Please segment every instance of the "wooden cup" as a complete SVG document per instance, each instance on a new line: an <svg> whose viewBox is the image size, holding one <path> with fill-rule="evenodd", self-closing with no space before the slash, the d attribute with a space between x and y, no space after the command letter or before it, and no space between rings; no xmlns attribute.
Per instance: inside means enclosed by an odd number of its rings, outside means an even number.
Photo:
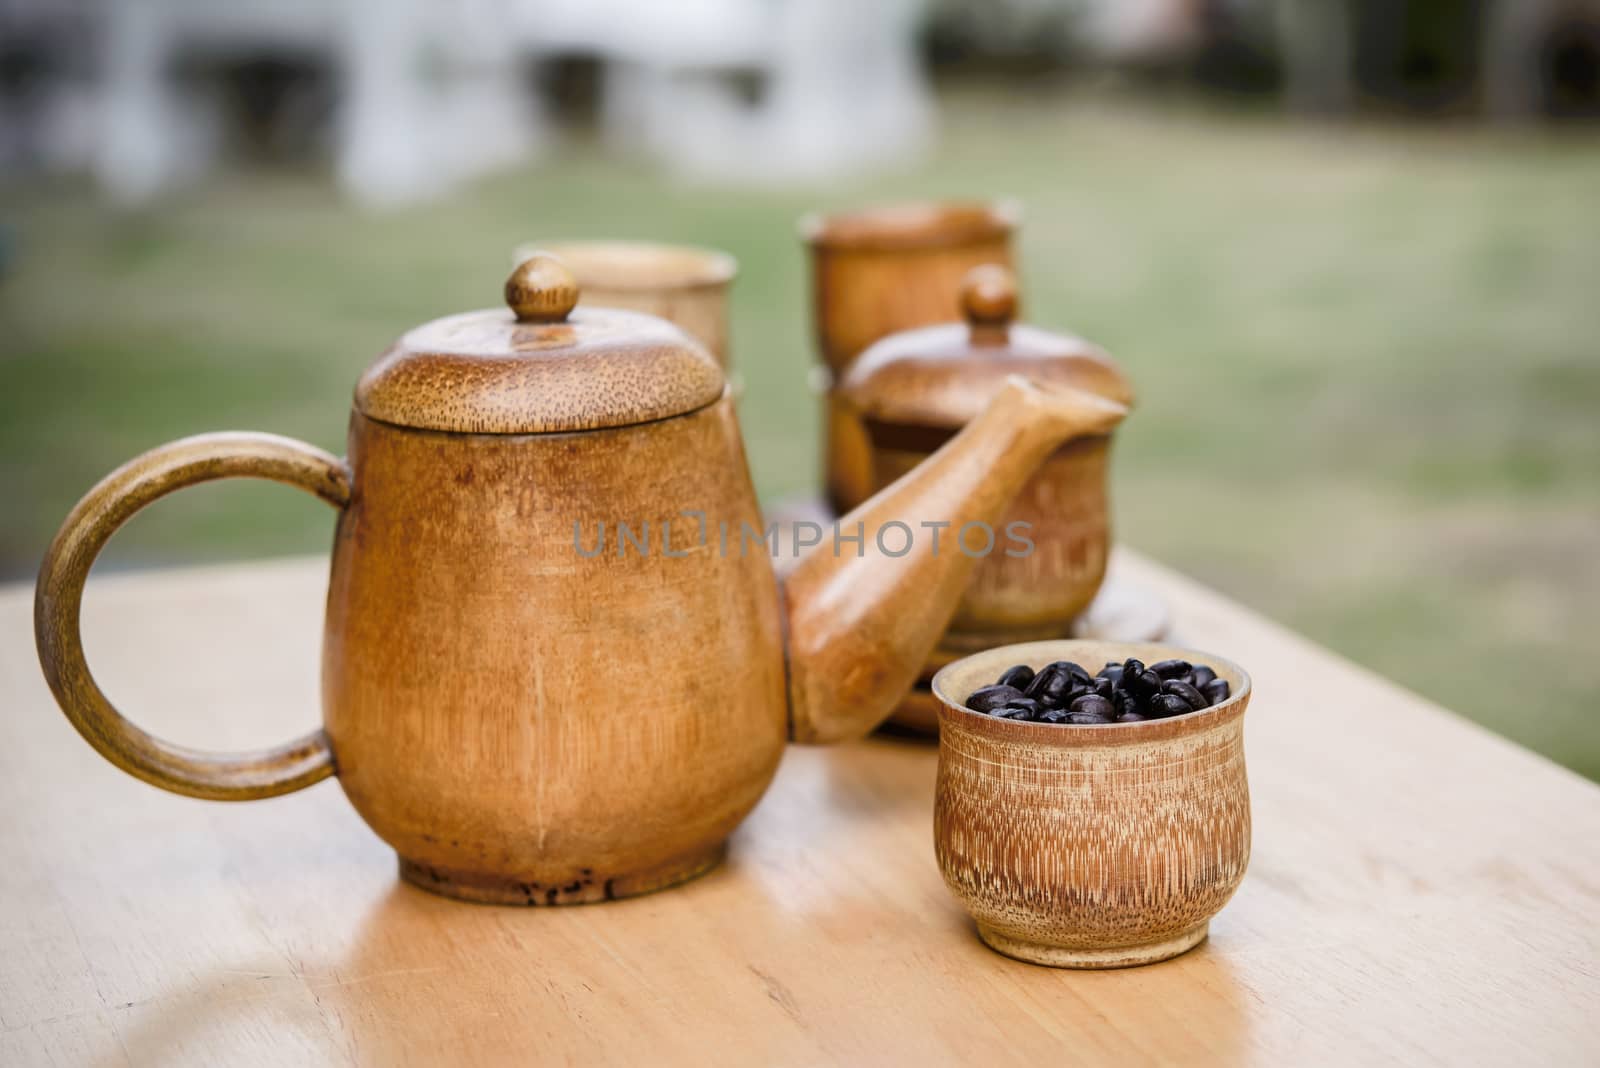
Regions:
<svg viewBox="0 0 1600 1068"><path fill-rule="evenodd" d="M978 935L993 949L1017 959L1056 967L1111 968L1158 962L1178 955L1205 940L1210 920L1232 896L1249 864L1251 821L1242 738L1243 716L1251 694L1249 677L1236 664L1207 653L1161 644L1062 640L1011 645L975 654L939 670L931 685L941 704L934 838L938 864L947 886L977 922ZM1230 699L1195 713L1146 723L1073 726L1001 720L964 708L965 697L1020 662L1036 669L1055 660L1072 660L1093 673L1105 663L1130 657L1150 663L1175 656L1211 666L1231 687Z"/></svg>

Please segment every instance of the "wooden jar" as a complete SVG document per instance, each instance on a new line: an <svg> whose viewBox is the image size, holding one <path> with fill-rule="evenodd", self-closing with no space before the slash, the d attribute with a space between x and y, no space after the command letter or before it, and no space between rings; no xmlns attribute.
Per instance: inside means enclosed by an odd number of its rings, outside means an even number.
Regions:
<svg viewBox="0 0 1600 1068"><path fill-rule="evenodd" d="M1243 878L1251 852L1251 818L1242 731L1251 692L1249 677L1237 665L1214 656L1159 644L1057 641L998 648L958 661L939 672L932 684L941 704L934 838L938 863L947 886L975 920L982 941L1003 954L1034 963L1073 968L1112 968L1163 961L1197 945ZM963 708L966 697L1016 663L1041 666L1065 658L1094 671L1101 663L1132 657L1151 663L1174 656L1210 665L1231 686L1228 700L1194 713L1145 723L1069 726L997 719Z"/></svg>
<svg viewBox="0 0 1600 1068"><path fill-rule="evenodd" d="M917 327L954 320L960 315L956 298L961 278L975 265L1012 263L1012 237L1020 216L1016 205L1006 202L939 202L877 206L844 213L807 216L801 223L801 235L810 250L814 322L825 401L825 484L829 505L841 516L873 492L869 446L864 430L835 387L854 359L872 344L889 335Z"/></svg>
<svg viewBox="0 0 1600 1068"><path fill-rule="evenodd" d="M994 265L972 269L957 290L964 321L900 333L875 344L855 362L841 384L841 394L861 420L870 444L870 491L876 492L939 448L981 411L1010 374L1075 388L1126 405L1132 402L1131 386L1116 364L1100 349L1084 340L1012 323L1018 297L1010 270ZM1107 490L1110 432L1066 441L1020 490L979 563L929 670L959 653L1017 641L1065 637L1074 618L1090 605L1103 581L1110 548ZM972 532L960 546L951 530L950 551L984 552L983 531Z"/></svg>

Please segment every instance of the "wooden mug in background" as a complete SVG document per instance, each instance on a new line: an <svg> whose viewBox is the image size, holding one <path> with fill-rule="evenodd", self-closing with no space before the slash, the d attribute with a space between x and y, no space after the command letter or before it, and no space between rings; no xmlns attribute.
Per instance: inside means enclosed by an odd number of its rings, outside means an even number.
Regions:
<svg viewBox="0 0 1600 1068"><path fill-rule="evenodd" d="M982 264L1013 265L1012 237L1021 215L1015 203L949 201L884 205L837 213L806 215L799 231L810 252L814 328L820 357L825 404L825 482L827 498L839 516L871 496L872 468L869 441L861 423L835 391L838 380L860 353L879 339L911 328L960 319L959 291L967 271Z"/></svg>

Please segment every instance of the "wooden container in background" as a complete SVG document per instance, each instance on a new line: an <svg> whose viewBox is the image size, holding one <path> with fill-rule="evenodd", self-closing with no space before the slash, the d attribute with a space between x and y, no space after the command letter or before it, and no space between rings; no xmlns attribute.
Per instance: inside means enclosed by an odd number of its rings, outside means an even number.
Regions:
<svg viewBox="0 0 1600 1068"><path fill-rule="evenodd" d="M1011 322L1018 302L1011 271L994 264L970 270L957 287L964 321L904 332L879 341L859 357L841 381L840 395L859 419L869 441L870 493L889 484L937 450L980 412L1011 374L1078 389L1127 406L1134 400L1127 378L1104 351L1081 339ZM979 560L935 660L1012 642L1066 637L1074 621L1094 599L1104 579L1111 546L1108 497L1110 431L1067 441L1028 481L1010 505L986 555ZM1030 549L1007 534L1013 523L1022 523ZM955 530L945 533L950 551L961 551ZM980 536L965 540L969 552L985 548ZM926 728L925 714L914 725Z"/></svg>
<svg viewBox="0 0 1600 1068"><path fill-rule="evenodd" d="M1243 717L1251 696L1250 679L1236 664L1209 654L1159 644L1056 641L996 648L951 664L934 676L933 688L942 705L935 803L935 851L945 883L977 923L979 936L993 949L1021 960L1058 967L1109 968L1151 963L1178 955L1205 940L1212 918L1232 896L1249 865L1251 817L1242 738ZM1151 663L1174 656L1209 665L1230 684L1231 696L1219 705L1185 715L1142 723L1072 726L996 719L964 708L965 697L1018 662L1037 668L1056 660L1072 660L1094 673L1101 664L1132 657Z"/></svg>
<svg viewBox="0 0 1600 1068"><path fill-rule="evenodd" d="M730 369L728 293L737 274L736 258L722 251L691 246L615 241L585 241L579 242L530 243L519 246L514 256L519 263L542 251L559 257L577 279L585 306L619 308L654 315L674 323L707 348L726 372Z"/></svg>
<svg viewBox="0 0 1600 1068"><path fill-rule="evenodd" d="M834 387L855 358L874 342L903 330L958 319L960 312L956 297L962 276L979 264L1013 264L1012 237L1021 215L1014 202L949 202L883 205L839 213L807 215L800 223L801 236L810 250L814 326L821 362L819 374L825 398L825 482L827 499L838 516L870 496L872 476L865 433Z"/></svg>

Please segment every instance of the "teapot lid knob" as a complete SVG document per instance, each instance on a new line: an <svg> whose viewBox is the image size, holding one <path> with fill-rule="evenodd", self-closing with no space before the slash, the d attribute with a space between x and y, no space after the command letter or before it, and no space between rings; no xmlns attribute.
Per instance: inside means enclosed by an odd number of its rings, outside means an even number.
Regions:
<svg viewBox="0 0 1600 1068"><path fill-rule="evenodd" d="M564 321L579 301L579 288L575 276L560 259L547 253L536 252L518 264L505 283L504 292L505 300L520 322L555 323Z"/></svg>
<svg viewBox="0 0 1600 1068"><path fill-rule="evenodd" d="M1016 313L1018 302L1015 277L1011 270L998 264L988 264L972 268L963 278L959 296L962 312L975 338L1003 340Z"/></svg>

